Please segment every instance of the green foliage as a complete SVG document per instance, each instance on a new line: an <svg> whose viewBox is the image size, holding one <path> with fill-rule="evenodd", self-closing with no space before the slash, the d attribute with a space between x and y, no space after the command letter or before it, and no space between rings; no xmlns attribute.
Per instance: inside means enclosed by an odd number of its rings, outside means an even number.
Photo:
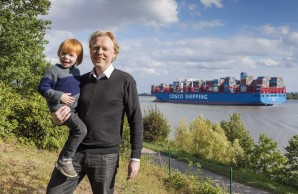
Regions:
<svg viewBox="0 0 298 194"><path fill-rule="evenodd" d="M41 76L44 71L50 64L45 61L45 56L43 53L44 49L43 45L48 42L44 39L46 29L49 29L50 21L43 20L41 16L46 15L50 7L50 0L6 0L0 2L0 76L2 81L7 84L17 88L19 92L30 93L35 89Z"/></svg>
<svg viewBox="0 0 298 194"><path fill-rule="evenodd" d="M178 171L176 170L172 172L170 177L169 178L165 180L166 184L170 186L176 188L174 189L180 192L178 193L187 193L208 194L214 194L223 193L223 190L219 187L214 186L214 185L213 181L209 179L205 179L204 177L196 175L194 172L185 172L185 174L182 174Z"/></svg>
<svg viewBox="0 0 298 194"><path fill-rule="evenodd" d="M15 92L11 87L7 86L0 81L0 108L1 112L0 117L0 138L12 135L12 131L17 127L18 123L15 119L11 119L15 114L13 108L18 105L18 104L22 99L20 95L16 93Z"/></svg>
<svg viewBox="0 0 298 194"><path fill-rule="evenodd" d="M35 93L30 96L25 97L16 92L15 89L0 82L0 107L1 111L0 118L0 137L5 138L11 136L17 136L18 140L29 145L32 145L50 150L55 150L61 147L64 143L68 134L68 129L64 127L55 126L51 121L51 116L49 112L44 99L37 93Z"/></svg>
<svg viewBox="0 0 298 194"><path fill-rule="evenodd" d="M44 38L46 29L49 29L50 21L43 20L42 16L47 14L50 7L50 0L5 0L0 2L0 76L2 81L1 86L1 95L0 100L2 113L0 117L0 136L5 137L13 134L18 136L20 141L40 147L45 148L56 149L61 146L61 141L64 140L65 135L61 135L60 130L51 123L49 114L44 100L40 99L35 92L37 85L43 72L50 64L45 61L44 46L47 42Z"/></svg>
<svg viewBox="0 0 298 194"><path fill-rule="evenodd" d="M289 145L285 148L287 152L285 155L287 158L288 159L286 165L287 163L287 173L285 182L297 188L298 188L298 149L298 135L294 135L289 141Z"/></svg>
<svg viewBox="0 0 298 194"><path fill-rule="evenodd" d="M18 126L12 131L20 138L18 139L25 142L25 143L34 145L40 148L44 148L50 150L54 150L60 148L64 143L67 137L69 131L67 127L63 126L62 127L54 125L51 120L51 115L48 110L45 100L38 93L34 93L31 97L23 98L21 102L16 106L14 108L15 115L11 118L18 122Z"/></svg>
<svg viewBox="0 0 298 194"><path fill-rule="evenodd" d="M237 160L238 166L242 166L245 167L249 166L249 162L251 157L252 150L254 149L254 144L253 140L250 135L248 130L246 128L244 122L243 122L239 113L234 113L236 114L229 115L230 119L229 121L221 121L220 125L224 130L228 140L233 143L237 140L238 140L240 145L244 152L244 154L242 158L240 156Z"/></svg>
<svg viewBox="0 0 298 194"><path fill-rule="evenodd" d="M17 135L20 141L38 146L43 148L56 149L61 146L61 143L65 136L61 134L60 130L50 122L50 116L44 101L34 93L41 76L44 71L50 64L45 61L44 46L47 42L44 38L46 29L49 29L50 21L43 20L41 17L47 14L50 7L50 0L5 0L0 2L0 75L1 79L0 104L2 113L0 117L0 136L5 137L12 135Z"/></svg>
<svg viewBox="0 0 298 194"><path fill-rule="evenodd" d="M279 180L272 180L270 176L263 174L256 173L249 168L233 168L233 180L253 187L260 188L270 191L273 193L297 193L297 189L290 187ZM171 157L181 161L187 161L190 165L195 164L199 164L202 168L214 173L229 177L230 173L230 165L225 164L209 160L202 157L194 157L194 155L180 150L175 150L173 147L171 150ZM144 145L146 147L167 155L168 153L168 146L156 144L145 142ZM224 193L223 191L219 193Z"/></svg>
<svg viewBox="0 0 298 194"><path fill-rule="evenodd" d="M123 128L122 135L122 140L120 148L120 152L123 154L128 154L128 150L129 152L131 148L130 139L130 129L127 118L125 115Z"/></svg>
<svg viewBox="0 0 298 194"><path fill-rule="evenodd" d="M287 93L286 96L287 99L298 99L298 93Z"/></svg>
<svg viewBox="0 0 298 194"><path fill-rule="evenodd" d="M265 174L269 175L273 178L275 178L284 173L285 167L286 159L277 148L277 143L275 142L264 134L261 134L259 138L259 144L255 146L255 148L253 151L253 156L251 160L252 162L251 168L255 170L256 172Z"/></svg>
<svg viewBox="0 0 298 194"><path fill-rule="evenodd" d="M171 129L170 128L170 124L169 126L168 121L156 106L153 109L152 105L151 107L148 107L148 111L146 112L145 110L145 116L143 117L144 129L144 139L145 141L154 142L158 142L163 143L161 142L166 142Z"/></svg>
<svg viewBox="0 0 298 194"><path fill-rule="evenodd" d="M289 141L289 145L285 148L287 152L285 155L286 156L288 160L287 163L290 167L291 170L294 171L298 172L298 135L294 135Z"/></svg>
<svg viewBox="0 0 298 194"><path fill-rule="evenodd" d="M230 164L236 164L237 158L242 156L243 151L239 144L237 139L233 144L228 141L222 128L217 123L213 124L208 120L205 120L201 115L188 124L185 121L181 120L179 125L176 131L174 140L173 141L173 145L177 148L186 152L197 156L201 156L207 159Z"/></svg>

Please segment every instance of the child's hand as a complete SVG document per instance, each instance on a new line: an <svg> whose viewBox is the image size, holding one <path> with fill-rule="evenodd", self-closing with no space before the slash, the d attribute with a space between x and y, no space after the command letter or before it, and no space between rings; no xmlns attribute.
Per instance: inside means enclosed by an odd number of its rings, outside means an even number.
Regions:
<svg viewBox="0 0 298 194"><path fill-rule="evenodd" d="M75 98L71 97L71 93L66 93L62 94L62 95L60 99L60 101L64 103L65 104L69 105L75 102Z"/></svg>

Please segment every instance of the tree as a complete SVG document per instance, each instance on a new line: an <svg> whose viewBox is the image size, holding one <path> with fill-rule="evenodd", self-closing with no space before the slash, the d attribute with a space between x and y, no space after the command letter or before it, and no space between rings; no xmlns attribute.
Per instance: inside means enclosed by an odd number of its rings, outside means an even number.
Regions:
<svg viewBox="0 0 298 194"><path fill-rule="evenodd" d="M2 0L0 3L0 77L4 83L12 86L22 92L27 92L31 89L35 89L37 85L41 75L50 64L45 59L45 55L43 54L44 46L47 42L44 38L46 30L51 22L43 19L41 17L47 14L50 7L50 0Z"/></svg>
<svg viewBox="0 0 298 194"><path fill-rule="evenodd" d="M269 175L274 178L278 177L284 172L286 161L286 159L277 148L277 143L275 142L264 134L261 134L259 138L259 144L255 146L255 149L253 150L252 165L251 167L257 172L262 173Z"/></svg>
<svg viewBox="0 0 298 194"><path fill-rule="evenodd" d="M171 129L169 123L168 125L168 121L156 106L154 107L156 108L150 107L148 107L148 111L146 113L145 111L145 116L143 117L144 131L144 140L147 141L154 142L158 142L160 143L165 142L168 140L168 136L170 132Z"/></svg>
<svg viewBox="0 0 298 194"><path fill-rule="evenodd" d="M288 174L287 178L291 185L293 183L294 186L298 187L298 182L297 184L298 176L298 135L294 135L289 141L289 145L285 148L287 152L285 155L286 156L288 160L286 164L287 164L287 174Z"/></svg>
<svg viewBox="0 0 298 194"><path fill-rule="evenodd" d="M13 89L10 87L8 87L0 81L0 108L1 112L0 117L0 139L3 137L9 136L11 135L13 130L18 126L18 122L15 120L10 118L15 115L13 108L19 104L22 99L20 95L15 93Z"/></svg>
<svg viewBox="0 0 298 194"><path fill-rule="evenodd" d="M223 130L218 123L213 124L210 120L206 119L206 121L201 115L192 121L187 125L185 121L181 121L176 131L174 140L173 145L177 148L193 155L203 157L207 159L218 161L224 163L232 164L233 165L237 163L237 158L243 156L243 151L239 144L237 139L233 144L229 141L227 139Z"/></svg>
<svg viewBox="0 0 298 194"><path fill-rule="evenodd" d="M236 114L229 115L230 119L229 121L221 121L220 125L224 130L227 138L230 142L234 143L235 140L238 140L240 145L244 152L244 154L243 158L238 158L238 165L241 166L248 166L251 159L251 154L254 147L254 142L245 126L245 125L241 118L239 113L234 113Z"/></svg>
<svg viewBox="0 0 298 194"><path fill-rule="evenodd" d="M291 169L294 171L298 172L298 135L294 135L289 141L289 145L285 148L287 152L285 155L286 156L288 160L287 164L290 165Z"/></svg>

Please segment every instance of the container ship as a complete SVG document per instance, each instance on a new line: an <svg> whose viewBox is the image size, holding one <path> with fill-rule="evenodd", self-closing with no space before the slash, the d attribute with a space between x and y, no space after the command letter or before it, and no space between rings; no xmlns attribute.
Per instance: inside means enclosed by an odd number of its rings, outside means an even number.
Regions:
<svg viewBox="0 0 298 194"><path fill-rule="evenodd" d="M156 97L155 101L175 103L195 104L218 105L232 105L269 106L286 102L286 88L282 77L260 76L253 80L253 76L248 76L246 72L240 72L240 80L233 77L226 77L210 80L202 80L191 78L181 78L168 85L167 84L153 85L151 87L151 93Z"/></svg>

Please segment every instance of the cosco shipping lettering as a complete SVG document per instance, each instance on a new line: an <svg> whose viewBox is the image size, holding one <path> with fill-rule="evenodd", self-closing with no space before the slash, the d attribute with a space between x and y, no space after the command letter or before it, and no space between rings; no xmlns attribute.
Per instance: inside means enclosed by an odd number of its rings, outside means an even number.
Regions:
<svg viewBox="0 0 298 194"><path fill-rule="evenodd" d="M177 103L197 104L220 105L256 105L260 106L265 105L269 106L271 105L284 103L286 100L286 87L281 77L260 76L253 80L253 76L249 76L243 71L240 75L240 80L233 77L226 77L210 80L202 80L191 78L180 79L170 84L151 85L151 93L156 97L156 101L164 102Z"/></svg>
<svg viewBox="0 0 298 194"><path fill-rule="evenodd" d="M171 99L177 99L182 100L184 99L189 100L193 99L194 100L200 100L198 99L204 100L208 100L208 95L206 94L196 94L180 93L168 93L168 98Z"/></svg>

